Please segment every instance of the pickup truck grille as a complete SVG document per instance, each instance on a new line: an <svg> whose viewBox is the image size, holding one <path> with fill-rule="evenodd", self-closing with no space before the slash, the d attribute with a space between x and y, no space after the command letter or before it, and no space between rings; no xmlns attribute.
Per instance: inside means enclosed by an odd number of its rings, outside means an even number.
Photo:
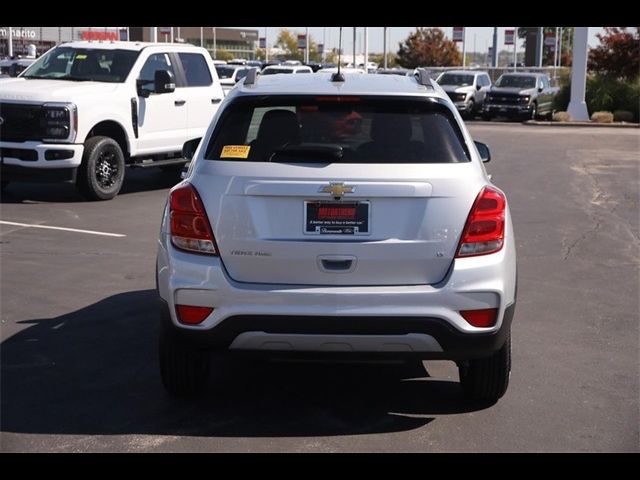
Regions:
<svg viewBox="0 0 640 480"><path fill-rule="evenodd" d="M40 105L5 103L0 103L0 117L2 120L0 123L0 141L15 142L23 142L29 140L38 140L42 139L42 106Z"/></svg>
<svg viewBox="0 0 640 480"><path fill-rule="evenodd" d="M526 103L525 97L520 95L515 94L510 94L494 93L496 94L491 94L487 97L486 101L489 103L500 104L515 104L513 105L522 104Z"/></svg>

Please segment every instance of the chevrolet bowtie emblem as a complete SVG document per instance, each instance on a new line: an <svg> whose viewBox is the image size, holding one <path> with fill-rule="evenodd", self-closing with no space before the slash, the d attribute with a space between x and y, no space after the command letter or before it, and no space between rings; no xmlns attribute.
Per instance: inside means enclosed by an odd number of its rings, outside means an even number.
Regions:
<svg viewBox="0 0 640 480"><path fill-rule="evenodd" d="M330 185L322 187L319 191L321 193L330 193L332 197L336 200L340 200L341 197L346 193L353 193L355 190L355 186L346 185L342 182L331 182Z"/></svg>

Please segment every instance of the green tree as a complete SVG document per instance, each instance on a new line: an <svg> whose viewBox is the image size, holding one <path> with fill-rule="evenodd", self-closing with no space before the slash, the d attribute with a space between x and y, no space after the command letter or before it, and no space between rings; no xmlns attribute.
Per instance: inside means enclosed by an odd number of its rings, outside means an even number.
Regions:
<svg viewBox="0 0 640 480"><path fill-rule="evenodd" d="M283 59L286 60L295 60L304 61L304 49L299 49L297 38L298 32L292 32L287 29L281 29L276 40L275 46L282 49L286 52ZM320 61L320 54L318 53L317 44L313 39L310 35L309 40L309 61Z"/></svg>
<svg viewBox="0 0 640 480"><path fill-rule="evenodd" d="M602 75L609 75L615 78L630 80L637 78L640 73L640 27L637 27L635 34L627 31L625 26L621 28L615 27L605 27L605 34L597 34L597 38L600 40L600 45L589 50L589 70Z"/></svg>
<svg viewBox="0 0 640 480"><path fill-rule="evenodd" d="M444 31L438 28L428 28L418 27L415 32L411 33L404 42L400 42L397 54L397 62L402 66L406 68L414 68L422 66L449 66L461 64L461 56L454 42L446 38Z"/></svg>

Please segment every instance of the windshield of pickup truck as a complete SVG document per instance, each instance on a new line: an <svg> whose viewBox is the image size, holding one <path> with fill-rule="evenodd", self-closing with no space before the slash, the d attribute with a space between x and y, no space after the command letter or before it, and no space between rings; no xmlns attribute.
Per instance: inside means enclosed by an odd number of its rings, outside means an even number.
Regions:
<svg viewBox="0 0 640 480"><path fill-rule="evenodd" d="M111 49L84 49L65 47L59 47L43 55L21 77L29 79L50 79L75 81L124 82L138 56L139 51Z"/></svg>
<svg viewBox="0 0 640 480"><path fill-rule="evenodd" d="M459 74L451 74L445 73L439 78L438 83L441 85L445 85L468 86L473 85L474 77L473 75Z"/></svg>
<svg viewBox="0 0 640 480"><path fill-rule="evenodd" d="M498 79L495 85L497 87L504 87L527 88L535 88L536 84L536 78L531 76L504 75Z"/></svg>

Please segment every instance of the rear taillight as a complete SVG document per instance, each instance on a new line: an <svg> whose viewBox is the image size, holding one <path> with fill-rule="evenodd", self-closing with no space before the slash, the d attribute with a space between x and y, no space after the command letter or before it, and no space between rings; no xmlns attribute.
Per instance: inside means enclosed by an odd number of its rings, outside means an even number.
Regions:
<svg viewBox="0 0 640 480"><path fill-rule="evenodd" d="M172 243L177 249L204 254L213 255L218 254L213 233L202 202L195 188L190 183L186 183L172 191L169 198L170 216L170 233Z"/></svg>
<svg viewBox="0 0 640 480"><path fill-rule="evenodd" d="M491 309L469 310L460 311L461 316L470 324L475 327L491 327L495 325L497 317L498 310L496 307Z"/></svg>
<svg viewBox="0 0 640 480"><path fill-rule="evenodd" d="M483 255L499 251L504 243L504 232L506 201L505 196L498 190L487 185L479 194L474 203L469 215L461 238L456 257L466 257L478 255Z"/></svg>
<svg viewBox="0 0 640 480"><path fill-rule="evenodd" d="M177 317L180 323L192 325L200 324L203 321L210 315L213 310L213 307L192 306L184 305L176 305L176 311Z"/></svg>

